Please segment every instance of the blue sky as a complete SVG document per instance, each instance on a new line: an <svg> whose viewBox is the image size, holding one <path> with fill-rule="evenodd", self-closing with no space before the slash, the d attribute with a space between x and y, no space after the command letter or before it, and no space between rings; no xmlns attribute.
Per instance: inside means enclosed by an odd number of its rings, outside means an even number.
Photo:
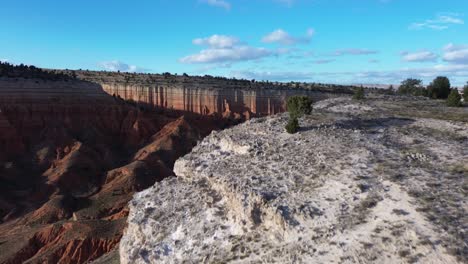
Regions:
<svg viewBox="0 0 468 264"><path fill-rule="evenodd" d="M468 26L465 22L468 11L468 1L464 0L224 0L104 0L98 1L18 0L12 1L0 0L0 60L52 68L121 70L125 71L186 73L196 75L208 74L262 80L323 82L332 83L399 83L402 79L410 77L421 78L426 84L437 75L447 75L456 86L468 82Z"/></svg>

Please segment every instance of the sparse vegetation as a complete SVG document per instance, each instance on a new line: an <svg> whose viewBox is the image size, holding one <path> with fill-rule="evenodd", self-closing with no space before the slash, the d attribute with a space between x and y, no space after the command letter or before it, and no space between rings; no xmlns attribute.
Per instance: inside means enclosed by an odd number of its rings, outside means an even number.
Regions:
<svg viewBox="0 0 468 264"><path fill-rule="evenodd" d="M363 87L362 86L360 87L359 88L355 90L353 97L354 100L363 100L365 97L365 92Z"/></svg>
<svg viewBox="0 0 468 264"><path fill-rule="evenodd" d="M453 89L450 93L447 99L447 106L452 107L461 107L462 105L461 101L461 97L457 89Z"/></svg>
<svg viewBox="0 0 468 264"><path fill-rule="evenodd" d="M385 93L389 95L393 95L395 94L395 90L393 85L391 85L386 89Z"/></svg>
<svg viewBox="0 0 468 264"><path fill-rule="evenodd" d="M286 127L287 132L292 134L297 132L299 128L299 124L298 119L299 118L304 115L309 115L312 111L312 99L306 96L293 96L287 99L287 109L289 113L290 117L290 119Z"/></svg>
<svg viewBox="0 0 468 264"><path fill-rule="evenodd" d="M14 65L9 63L0 61L0 77L17 78L24 78L26 79L31 78L45 80L50 80L54 81L76 79L76 74L67 74L59 72L55 72L42 69L34 66L30 66L22 64L18 65Z"/></svg>
<svg viewBox="0 0 468 264"><path fill-rule="evenodd" d="M427 95L427 91L426 90L422 85L422 80L410 78L403 81L398 89L398 93L404 95L422 96L426 96Z"/></svg>

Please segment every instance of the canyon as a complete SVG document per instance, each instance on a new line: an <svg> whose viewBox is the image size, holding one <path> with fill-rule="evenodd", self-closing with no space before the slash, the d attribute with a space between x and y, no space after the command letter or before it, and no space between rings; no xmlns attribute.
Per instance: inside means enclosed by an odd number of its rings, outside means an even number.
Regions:
<svg viewBox="0 0 468 264"><path fill-rule="evenodd" d="M328 86L324 85L313 87L309 84L258 82L254 80L241 80L207 76L203 77L183 75L179 76L166 73L161 75L154 74L142 75L127 73L107 73L88 71L75 71L71 72L80 79L100 84L105 92L150 108L178 110L204 115L219 114L243 119L247 119L280 113L286 111L286 98L295 95L306 95L316 100L320 100L338 95L352 94L352 88L345 86ZM66 74L72 74L65 71Z"/></svg>
<svg viewBox="0 0 468 264"><path fill-rule="evenodd" d="M228 80L209 77L198 77L79 71L51 71L38 77L10 76L0 78L0 263L84 263L92 261L99 263L110 263L119 260L118 247L123 231L127 224L128 204L133 195L174 174L173 167L176 160L187 153L212 131L227 128L249 119L285 111L284 99L293 94L307 94L318 99L337 96L350 90L318 89L313 91L288 88L278 89L277 84L268 88L261 84L250 81Z"/></svg>

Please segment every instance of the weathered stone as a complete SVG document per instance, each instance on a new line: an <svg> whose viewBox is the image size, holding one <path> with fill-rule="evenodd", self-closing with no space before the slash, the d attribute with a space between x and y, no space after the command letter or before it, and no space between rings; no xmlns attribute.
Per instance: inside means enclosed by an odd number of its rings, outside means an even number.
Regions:
<svg viewBox="0 0 468 264"><path fill-rule="evenodd" d="M390 103L378 98L373 102L356 104L349 99L336 99L318 103L324 105L335 105L334 109L323 107L300 121L304 128L294 136L285 132L286 115L255 119L221 132L214 132L193 149L191 153L176 161L174 171L177 177L171 177L142 192L136 194L130 204L128 226L120 245L121 263L336 263L342 261L349 263L404 263L417 257L421 263L455 263L463 259L463 238L427 218L418 208L425 205L425 200L410 195L412 188L434 188L426 184L439 174L457 176L447 168L468 158L466 141L460 145L457 141L428 134L424 137L414 134L421 143L411 144L405 131L436 129L442 133L452 133L460 137L468 136L468 123L421 118L405 119L395 117ZM458 181L445 176L444 192L454 205L449 211L435 213L434 219L449 218L467 224L466 207L461 206L464 192L454 189ZM418 146L421 152L432 152L441 164L414 163L415 169L407 169L406 156L401 154L401 150ZM439 240L452 241L450 246L462 250L462 255L451 255ZM466 225L447 224L447 228L457 226L459 232L466 232ZM394 175L411 173L411 177L394 180ZM336 104L342 109L361 109L343 115Z"/></svg>

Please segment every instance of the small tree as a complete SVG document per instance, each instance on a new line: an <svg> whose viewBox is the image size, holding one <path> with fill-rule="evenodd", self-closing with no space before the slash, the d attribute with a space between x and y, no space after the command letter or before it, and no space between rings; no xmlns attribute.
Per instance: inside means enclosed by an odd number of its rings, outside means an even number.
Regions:
<svg viewBox="0 0 468 264"><path fill-rule="evenodd" d="M287 132L292 134L297 132L299 128L299 124L298 119L299 118L304 115L309 115L312 111L312 99L306 96L293 96L287 99L287 109L289 113L290 117L290 119L286 127Z"/></svg>
<svg viewBox="0 0 468 264"><path fill-rule="evenodd" d="M304 115L309 115L312 111L312 99L306 96L293 96L287 99L287 109L290 114L290 116L300 117Z"/></svg>
<svg viewBox="0 0 468 264"><path fill-rule="evenodd" d="M413 95L418 92L417 91L417 90L424 89L422 86L422 80L414 79L410 78L403 81L398 89L398 93L400 94Z"/></svg>
<svg viewBox="0 0 468 264"><path fill-rule="evenodd" d="M467 84L464 86L463 93L464 102L467 103L468 103L468 81Z"/></svg>
<svg viewBox="0 0 468 264"><path fill-rule="evenodd" d="M458 107L462 106L461 99L461 97L457 89L453 89L449 95L446 102L448 107Z"/></svg>
<svg viewBox="0 0 468 264"><path fill-rule="evenodd" d="M353 99L358 100L363 100L365 98L365 94L364 89L361 85L361 87L357 88L354 93L353 98Z"/></svg>
<svg viewBox="0 0 468 264"><path fill-rule="evenodd" d="M450 80L446 77L438 76L428 87L428 96L435 99L445 99L449 96L451 88Z"/></svg>
<svg viewBox="0 0 468 264"><path fill-rule="evenodd" d="M297 117L290 117L290 118L285 128L288 133L293 134L297 132L299 128L299 123Z"/></svg>

